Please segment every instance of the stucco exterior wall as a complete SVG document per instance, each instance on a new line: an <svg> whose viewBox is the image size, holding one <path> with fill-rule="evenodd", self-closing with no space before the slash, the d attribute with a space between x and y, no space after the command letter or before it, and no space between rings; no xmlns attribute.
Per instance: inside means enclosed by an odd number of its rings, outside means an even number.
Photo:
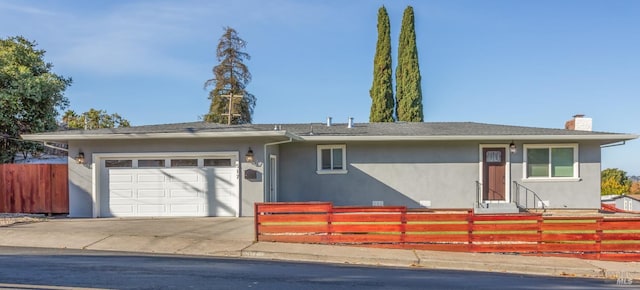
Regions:
<svg viewBox="0 0 640 290"><path fill-rule="evenodd" d="M480 145L491 146L489 142L413 142L385 142L301 143L283 144L280 148L279 201L330 201L338 205L372 205L372 201L383 201L385 205L401 205L416 208L426 204L433 208L473 208L476 201L476 183L480 178L479 150ZM539 181L523 180L523 143L516 143L518 149L516 153L509 153L511 181L516 181L537 193L543 201L548 201L550 208L596 209L600 207L600 148L598 143L592 142L579 143L579 170L580 178L574 181L563 181L551 180ZM316 146L322 144L346 144L347 174L316 174L317 159ZM497 148L509 144L510 140L496 144ZM510 181L511 194L516 193Z"/></svg>
<svg viewBox="0 0 640 290"><path fill-rule="evenodd" d="M564 209L596 209L600 208L600 191L601 149L599 144L594 142L583 142L578 144L579 160L579 179L570 181L544 180L539 181L530 179L523 179L523 149L522 143L516 143L519 149L517 153L512 155L511 175L512 181L516 181L534 192L544 201L549 201L547 208ZM533 206L530 199L530 207L534 207ZM527 142L527 144L536 144L531 142Z"/></svg>
<svg viewBox="0 0 640 290"><path fill-rule="evenodd" d="M471 208L475 200L476 186L475 181L479 179L478 152L479 143L429 142L347 142L346 146L347 174L316 174L316 143L297 143L281 145L279 201L330 201L337 205L372 205L372 201L383 201L385 205L404 205L410 207L420 207L420 201L429 201L432 207L450 207Z"/></svg>
<svg viewBox="0 0 640 290"><path fill-rule="evenodd" d="M112 140L90 141L79 141L69 142L69 156L76 156L81 150L85 156L85 164L78 164L74 161L69 162L69 181L70 217L91 217L93 212L92 187L93 166L100 166L93 163L92 154L99 153L167 153L184 152L238 152L240 164L240 216L253 216L254 202L263 202L263 184L264 176L263 172L264 162L263 144L256 140L242 139L228 139L224 141L209 139L194 139L186 140L182 139L168 140L162 140ZM247 168L258 171L258 178L254 180L248 180L244 178L244 172ZM255 164L245 162L243 158L250 146L254 153Z"/></svg>
<svg viewBox="0 0 640 290"><path fill-rule="evenodd" d="M476 183L480 178L480 145L488 146L490 142L499 147L511 142L433 141L379 142L294 142L268 146L264 152L265 144L276 140L257 141L249 138L239 138L220 140L204 139L140 140L75 141L69 143L69 156L75 156L81 151L85 154L86 164L69 163L70 217L91 217L93 213L92 202L93 180L92 153L161 153L190 152L234 152L238 154L240 163L240 216L252 216L255 202L269 201L270 173L269 157L274 154L277 159L276 175L277 201L330 201L337 205L372 205L373 201L381 201L386 205L402 205L414 208L426 206L434 208L473 208L477 199ZM579 179L568 181L549 180L541 181L523 179L523 142L516 142L518 152L509 155L511 181L515 181L533 191L552 208L600 208L600 145L596 142L580 142L579 147ZM347 174L317 174L317 144L346 144ZM244 179L244 171L248 169L257 170L258 178L254 180ZM255 164L244 162L244 156L250 147L254 151ZM514 189L510 181L512 194Z"/></svg>

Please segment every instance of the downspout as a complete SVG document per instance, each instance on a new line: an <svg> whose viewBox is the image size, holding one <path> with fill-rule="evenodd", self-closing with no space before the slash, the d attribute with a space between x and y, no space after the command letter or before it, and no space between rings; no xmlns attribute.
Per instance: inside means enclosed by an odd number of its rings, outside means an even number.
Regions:
<svg viewBox="0 0 640 290"><path fill-rule="evenodd" d="M270 160L268 163L267 160L270 159L267 155L267 147L270 146L283 144L287 143L291 143L293 140L293 138L289 136L289 140L267 143L264 144L263 155L265 159L263 173L270 169ZM267 200L268 191L267 184L264 177L263 178L263 201ZM269 169L266 168L268 167Z"/></svg>

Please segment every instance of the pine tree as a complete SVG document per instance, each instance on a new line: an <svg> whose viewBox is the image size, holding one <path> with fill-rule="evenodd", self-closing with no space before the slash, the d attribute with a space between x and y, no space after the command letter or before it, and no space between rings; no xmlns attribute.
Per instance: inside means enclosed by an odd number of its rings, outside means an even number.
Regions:
<svg viewBox="0 0 640 290"><path fill-rule="evenodd" d="M413 8L409 5L405 10L403 16L398 49L398 64L396 68L396 115L398 121L417 122L422 122L424 118L423 113L421 84L421 77L419 68L415 29Z"/></svg>
<svg viewBox="0 0 640 290"><path fill-rule="evenodd" d="M213 87L209 94L209 98L211 102L209 113L204 116L204 120L208 122L231 124L242 124L251 123L256 100L255 96L246 91L246 85L251 81L251 75L247 67L243 61L250 59L250 55L242 50L246 47L246 42L239 37L237 32L232 28L226 27L224 33L220 39L217 48L216 54L219 64L213 67L214 78L210 79L205 82L205 88L209 87Z"/></svg>
<svg viewBox="0 0 640 290"><path fill-rule="evenodd" d="M370 94L372 101L369 122L394 122L394 104L392 82L392 65L391 50L390 23L388 13L383 5L378 12L378 24L377 22L378 37L374 62L373 83L370 90Z"/></svg>

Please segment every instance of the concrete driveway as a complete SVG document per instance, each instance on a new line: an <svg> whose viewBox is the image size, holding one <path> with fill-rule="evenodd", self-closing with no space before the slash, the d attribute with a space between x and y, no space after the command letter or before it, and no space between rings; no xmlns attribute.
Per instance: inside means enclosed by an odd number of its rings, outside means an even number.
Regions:
<svg viewBox="0 0 640 290"><path fill-rule="evenodd" d="M206 218L117 218L95 219L52 219L45 222L22 224L17 224L10 227L1 228L0 245L5 246L36 247L105 250L136 252L229 256L239 256L241 250L253 244L254 236L253 218L230 218L208 217Z"/></svg>

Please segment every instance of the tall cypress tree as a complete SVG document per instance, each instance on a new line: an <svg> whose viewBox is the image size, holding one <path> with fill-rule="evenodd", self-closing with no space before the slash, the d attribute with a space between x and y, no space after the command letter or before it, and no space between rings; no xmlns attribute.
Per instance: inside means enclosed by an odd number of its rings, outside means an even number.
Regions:
<svg viewBox="0 0 640 290"><path fill-rule="evenodd" d="M370 94L372 101L369 122L394 122L394 104L392 82L392 65L391 50L390 23L388 13L383 5L378 12L378 21L377 25L378 37L374 62L373 83L370 90Z"/></svg>
<svg viewBox="0 0 640 290"><path fill-rule="evenodd" d="M422 122L424 118L423 113L421 82L421 77L419 68L414 21L413 7L409 6L405 10L403 16L398 49L398 64L396 68L396 113L398 121L417 122Z"/></svg>

